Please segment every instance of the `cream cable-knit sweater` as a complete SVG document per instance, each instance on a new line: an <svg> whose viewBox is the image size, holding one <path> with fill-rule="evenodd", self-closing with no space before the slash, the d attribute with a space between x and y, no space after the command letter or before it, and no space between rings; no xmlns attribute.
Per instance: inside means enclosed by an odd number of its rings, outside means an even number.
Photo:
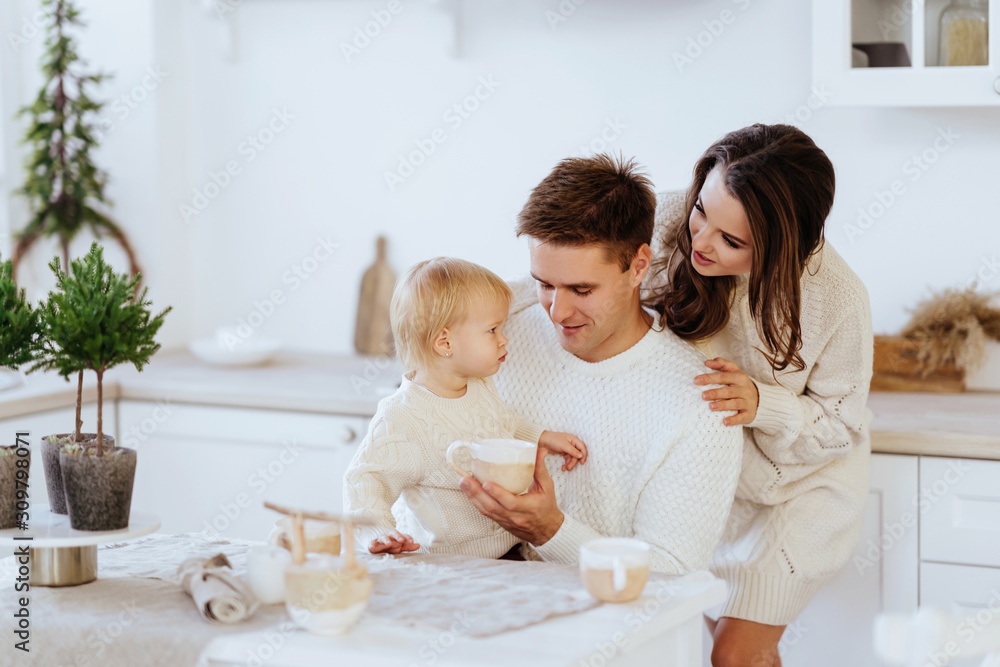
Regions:
<svg viewBox="0 0 1000 667"><path fill-rule="evenodd" d="M572 432L588 444L588 463L564 472L555 456L546 462L554 482L557 501L566 518L555 536L535 549L544 560L577 564L580 544L596 537L621 536L641 538L652 545L652 569L675 574L707 567L726 520L738 477L742 444L741 428L723 426L723 414L711 412L692 379L703 369L704 356L692 346L654 325L634 347L599 363L587 363L561 348L550 320L537 300L533 279L511 284L516 296L505 329L510 357L495 379L500 396L521 415L554 430Z"/></svg>
<svg viewBox="0 0 1000 667"><path fill-rule="evenodd" d="M367 434L353 458L344 478L344 511L363 513L376 520L378 525L357 529L358 550L366 550L371 540L396 529L413 536L424 552L457 554L496 559L518 543L518 539L479 513L458 487L459 476L446 461L445 453L450 444L457 440L471 441L486 438L515 438L536 443L543 430L520 417L500 400L490 378L469 380L467 394L458 398L442 398L404 376L399 390L380 402Z"/></svg>
<svg viewBox="0 0 1000 667"><path fill-rule="evenodd" d="M818 589L846 563L856 542L869 485L868 465L870 452L868 425L871 415L866 406L872 372L873 340L869 302L866 288L830 244L810 260L801 280L801 317L803 372L787 369L773 378L770 364L755 348L762 345L749 311L748 276L738 277L728 326L702 347L710 357L722 356L735 362L757 385L761 398L755 420L746 427L742 471L731 516L711 567L730 584L728 597L718 614L774 625L788 625L805 607ZM659 196L654 248L657 257L667 250L660 241L668 225L684 224L684 193L666 193Z"/></svg>

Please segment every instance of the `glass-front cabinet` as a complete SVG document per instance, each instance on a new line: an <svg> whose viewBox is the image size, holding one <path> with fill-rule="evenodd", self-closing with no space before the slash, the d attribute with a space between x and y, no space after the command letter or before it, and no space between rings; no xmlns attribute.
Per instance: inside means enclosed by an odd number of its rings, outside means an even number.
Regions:
<svg viewBox="0 0 1000 667"><path fill-rule="evenodd" d="M813 0L813 79L834 105L885 106L1000 106L1000 0Z"/></svg>

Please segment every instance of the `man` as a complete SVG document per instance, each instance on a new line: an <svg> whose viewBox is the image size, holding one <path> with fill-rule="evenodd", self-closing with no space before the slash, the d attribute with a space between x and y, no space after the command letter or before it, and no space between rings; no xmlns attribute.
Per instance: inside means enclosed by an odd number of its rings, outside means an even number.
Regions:
<svg viewBox="0 0 1000 667"><path fill-rule="evenodd" d="M707 568L732 503L740 468L742 429L722 425L723 413L710 411L693 379L704 372L704 355L660 325L640 303L640 286L651 266L651 241L656 202L651 183L633 165L602 156L564 160L535 188L519 217L516 233L530 238L530 263L533 280L514 285L515 299L504 331L510 340L508 360L495 381L500 394L521 416L548 429L573 432L589 446L589 462L569 472L546 466L543 450L538 453L534 483L527 493L517 497L494 485L463 477L460 486L480 512L535 548L543 560L577 564L580 544L590 539L607 536L636 537L651 544L651 569L672 574Z"/></svg>

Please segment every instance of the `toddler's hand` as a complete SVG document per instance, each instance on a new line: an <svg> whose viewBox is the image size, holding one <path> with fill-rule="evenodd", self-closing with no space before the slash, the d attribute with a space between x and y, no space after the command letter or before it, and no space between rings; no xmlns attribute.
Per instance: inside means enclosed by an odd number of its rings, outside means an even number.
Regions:
<svg viewBox="0 0 1000 667"><path fill-rule="evenodd" d="M563 471L572 470L578 462L582 464L586 462L588 454L587 446L578 438L572 434L560 432L544 431L539 439L539 447L545 448L549 452L563 455L564 459Z"/></svg>
<svg viewBox="0 0 1000 667"><path fill-rule="evenodd" d="M385 553L394 554L416 551L421 547L415 542L411 536L403 534L398 531L392 531L392 532L373 540L369 546L369 552L373 554Z"/></svg>

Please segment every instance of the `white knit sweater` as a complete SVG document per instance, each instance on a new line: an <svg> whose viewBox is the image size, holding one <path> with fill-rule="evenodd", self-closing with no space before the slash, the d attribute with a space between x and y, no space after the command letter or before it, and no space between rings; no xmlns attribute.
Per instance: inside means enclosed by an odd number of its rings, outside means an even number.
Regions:
<svg viewBox="0 0 1000 667"><path fill-rule="evenodd" d="M481 515L458 487L459 476L446 461L445 453L450 444L457 440L471 441L486 438L515 438L537 443L542 429L519 417L500 400L490 378L469 380L467 394L458 398L442 398L404 376L399 390L380 402L367 434L353 458L344 478L344 511L363 513L376 521L378 525L357 529L358 549L366 550L371 540L396 529L413 536L425 552L459 554L485 558L498 558L518 543L518 539L491 520Z"/></svg>
<svg viewBox="0 0 1000 667"><path fill-rule="evenodd" d="M872 372L873 342L870 310L866 288L830 244L810 260L801 280L801 321L803 371L786 370L773 377L771 366L757 348L762 345L749 309L748 276L738 276L728 326L701 347L710 357L722 356L736 363L758 386L760 402L755 420L746 427L742 471L733 510L711 569L729 582L729 597L718 614L776 625L791 623L822 585L845 564L856 542L869 485L868 468L870 449L868 426L871 416L866 406ZM659 196L654 252L665 253L661 238L667 226L684 223L684 193L667 193Z"/></svg>
<svg viewBox="0 0 1000 667"><path fill-rule="evenodd" d="M505 330L510 340L508 361L496 377L497 391L518 413L553 430L572 432L589 446L588 463L565 472L553 456L547 463L565 519L555 536L535 549L544 560L577 564L581 542L605 536L636 537L652 544L652 569L674 574L707 567L725 523L738 478L742 436L740 428L723 426L723 414L710 412L692 378L703 369L704 357L697 349L655 325L633 347L607 360L589 364L560 347L554 327L536 297L533 279L511 284L516 294Z"/></svg>

